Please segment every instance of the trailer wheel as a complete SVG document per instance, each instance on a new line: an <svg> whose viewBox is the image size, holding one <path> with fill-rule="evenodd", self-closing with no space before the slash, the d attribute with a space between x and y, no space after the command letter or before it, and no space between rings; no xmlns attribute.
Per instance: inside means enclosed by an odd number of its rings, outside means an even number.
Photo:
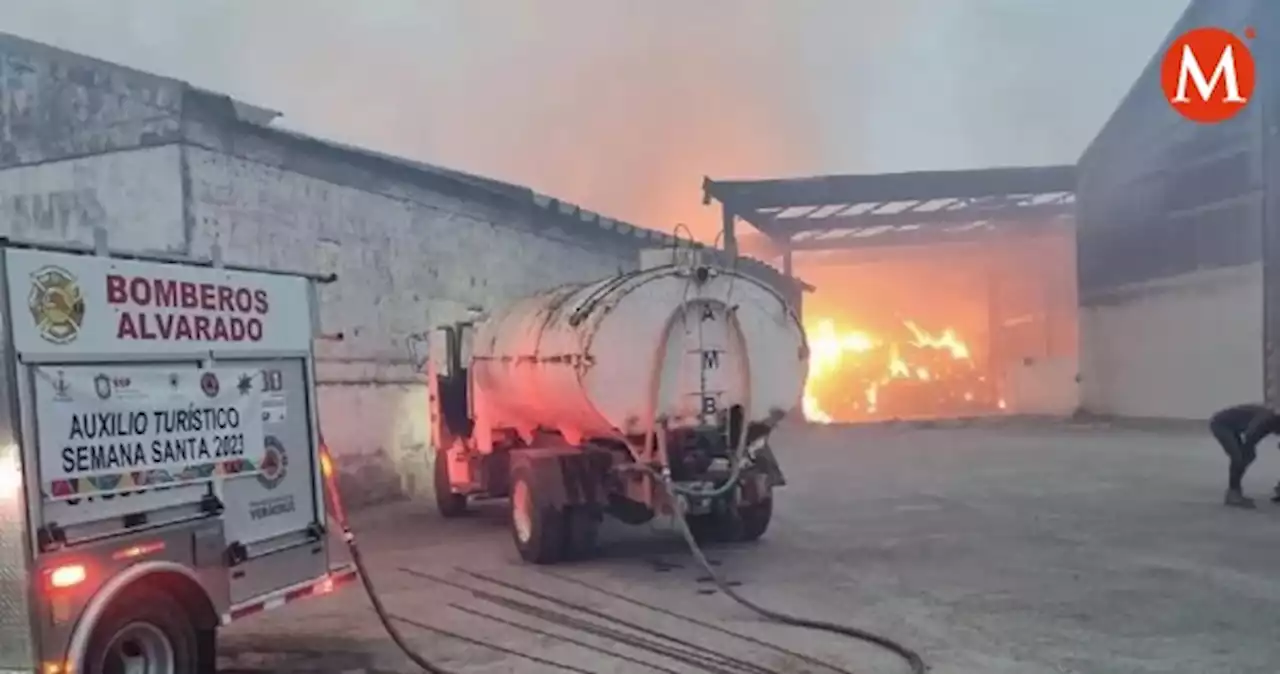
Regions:
<svg viewBox="0 0 1280 674"><path fill-rule="evenodd" d="M210 658L202 656L200 645L202 641L193 617L174 597L158 589L140 587L118 598L103 615L95 627L87 647L83 671L87 674L184 674L188 672L201 672L201 662L208 663Z"/></svg>
<svg viewBox="0 0 1280 674"><path fill-rule="evenodd" d="M708 514L685 515L685 523L694 539L701 544L718 542L724 540L722 518L715 513L706 513Z"/></svg>
<svg viewBox="0 0 1280 674"><path fill-rule="evenodd" d="M568 518L565 511L547 504L540 498L530 470L525 465L513 469L511 478L510 519L514 541L522 559L533 564L553 564L562 560L567 547L566 526Z"/></svg>
<svg viewBox="0 0 1280 674"><path fill-rule="evenodd" d="M453 492L448 469L448 451L443 449L437 449L433 469L435 500L440 515L445 518L455 518L464 515L467 509L467 495Z"/></svg>
<svg viewBox="0 0 1280 674"><path fill-rule="evenodd" d="M565 557L572 560L581 560L593 556L597 549L599 530L602 518L598 509L590 506L573 506L566 509L564 516L566 529L565 538L566 546Z"/></svg>
<svg viewBox="0 0 1280 674"><path fill-rule="evenodd" d="M694 537L700 543L724 543L747 542L758 540L765 532L770 524L772 513L772 498L767 498L756 503L727 509L718 509L706 514L687 516L686 523Z"/></svg>

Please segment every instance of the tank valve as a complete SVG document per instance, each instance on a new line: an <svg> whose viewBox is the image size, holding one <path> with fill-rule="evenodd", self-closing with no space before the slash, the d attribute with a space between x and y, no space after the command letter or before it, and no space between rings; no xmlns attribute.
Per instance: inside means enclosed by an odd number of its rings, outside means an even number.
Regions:
<svg viewBox="0 0 1280 674"><path fill-rule="evenodd" d="M700 284L706 283L710 276L710 269L705 266L698 266L695 271L695 281Z"/></svg>

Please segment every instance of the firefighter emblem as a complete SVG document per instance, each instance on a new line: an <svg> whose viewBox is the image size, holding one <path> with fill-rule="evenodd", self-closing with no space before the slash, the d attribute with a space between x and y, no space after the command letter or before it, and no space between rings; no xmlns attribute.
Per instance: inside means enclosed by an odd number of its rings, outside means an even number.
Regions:
<svg viewBox="0 0 1280 674"><path fill-rule="evenodd" d="M54 344L66 344L75 340L82 326L86 309L83 294L75 276L68 271L56 266L46 266L32 274L32 284L28 304L37 330L42 338Z"/></svg>

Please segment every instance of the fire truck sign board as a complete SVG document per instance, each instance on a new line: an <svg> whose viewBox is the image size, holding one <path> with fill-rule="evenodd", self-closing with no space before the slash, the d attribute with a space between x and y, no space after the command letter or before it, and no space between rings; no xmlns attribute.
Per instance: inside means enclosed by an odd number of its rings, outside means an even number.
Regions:
<svg viewBox="0 0 1280 674"><path fill-rule="evenodd" d="M261 371L228 365L202 370L153 364L101 366L97 365L43 366L34 367L35 405L39 440L41 481L48 497L59 498L169 484L257 470L265 452L261 397Z"/></svg>
<svg viewBox="0 0 1280 674"><path fill-rule="evenodd" d="M104 257L22 250L8 252L8 280L15 346L19 353L48 355L73 354L156 355L210 351L227 352L303 351L309 348L312 331L307 281L301 278L240 272L215 268L121 260Z"/></svg>

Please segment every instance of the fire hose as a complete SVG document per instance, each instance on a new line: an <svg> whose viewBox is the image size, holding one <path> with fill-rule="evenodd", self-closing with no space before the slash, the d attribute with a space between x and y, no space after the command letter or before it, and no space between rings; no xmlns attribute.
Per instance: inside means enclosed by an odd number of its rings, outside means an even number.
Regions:
<svg viewBox="0 0 1280 674"><path fill-rule="evenodd" d="M636 465L638 469L647 473L663 488L674 512L674 520L691 553L706 575L724 595L765 619L784 624L842 635L886 649L904 660L914 674L925 674L928 669L921 655L912 649L888 637L855 627L792 615L764 607L744 597L720 576L703 552L687 521L686 502L689 497L708 499L722 496L737 486L747 457L749 424L740 422L737 438L729 437L731 472L724 484L705 492L675 484L670 472L662 420L657 416L662 380L662 373L668 342L676 325L686 312L683 307L669 318L658 340L649 382L648 431L646 438L646 449L652 448L655 441L664 466L661 472L650 465ZM750 373L747 358L738 359L741 369L741 381L748 382L741 406L749 410L750 394ZM734 306L726 306L727 317L732 327L731 334L743 335ZM689 283L703 283L709 276L704 273L691 274ZM732 424L727 424L727 432L732 432ZM644 458L651 460L655 457L651 454Z"/></svg>
<svg viewBox="0 0 1280 674"><path fill-rule="evenodd" d="M663 489L674 511L676 524L692 555L707 576L723 594L754 613L773 622L846 636L888 650L904 660L914 674L925 674L928 669L921 656L914 650L888 637L855 627L788 614L761 606L741 595L718 574L701 549L687 522L687 498L713 499L725 495L737 486L747 460L749 424L741 422L737 438L728 438L731 448L731 473L722 485L708 490L691 489L675 483L671 477L664 433L658 432L662 426L657 411L666 346L679 317L684 312L678 311L668 320L660 338L649 385L649 432L646 437L644 458L650 462L633 464L627 468L646 473ZM329 498L331 515L338 524L366 593L384 630L406 657L428 674L455 674L424 657L411 647L395 625L374 586L342 504L329 452L321 439L321 464ZM738 336L743 333L731 306L727 312ZM653 467L655 454L662 454L662 470ZM739 362L744 370L750 368L745 358ZM744 381L749 382L749 372L744 372Z"/></svg>
<svg viewBox="0 0 1280 674"><path fill-rule="evenodd" d="M677 509L676 524L693 556L705 573L724 595L766 619L784 624L838 634L867 642L886 649L906 660L914 674L925 674L927 667L918 653L892 639L854 627L790 615L761 606L742 596L716 572L689 528L685 518L684 500L669 477L649 468L650 473L662 486ZM428 674L455 674L451 671L430 661L410 646L394 623L373 583L366 566L354 532L351 528L341 501L329 453L326 446L322 444L321 457L323 473L330 499L330 512L339 527L365 591L381 625L398 649L411 661Z"/></svg>
<svg viewBox="0 0 1280 674"><path fill-rule="evenodd" d="M406 657L428 674L454 674L453 672L432 662L412 648L392 621L391 617L374 586L357 542L355 534L351 528L342 503L330 454L326 445L321 438L321 467L329 498L330 513L338 525L369 600L382 626L393 642Z"/></svg>

